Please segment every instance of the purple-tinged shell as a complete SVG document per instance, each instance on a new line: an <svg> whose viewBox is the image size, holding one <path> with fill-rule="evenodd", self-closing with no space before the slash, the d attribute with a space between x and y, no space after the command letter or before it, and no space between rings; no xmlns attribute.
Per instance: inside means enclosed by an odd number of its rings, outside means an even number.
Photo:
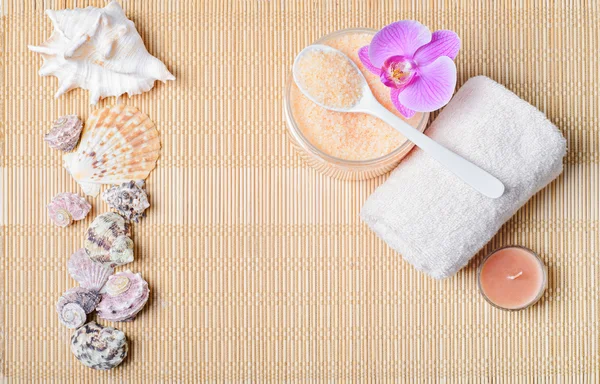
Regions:
<svg viewBox="0 0 600 384"><path fill-rule="evenodd" d="M139 219L145 217L145 210L150 206L146 192L144 188L144 180L126 182L118 186L114 186L104 192L102 195L103 200L106 201L109 206L114 209L125 218L139 223Z"/></svg>
<svg viewBox="0 0 600 384"><path fill-rule="evenodd" d="M125 264L133 261L133 241L129 238L130 232L130 223L118 214L113 212L107 212L95 218L88 229L85 235L84 246L87 253L91 260L112 267Z"/></svg>
<svg viewBox="0 0 600 384"><path fill-rule="evenodd" d="M83 126L82 121L75 115L66 115L68 116L63 116L54 121L50 132L45 135L44 139L51 148L60 150L65 152L69 152L73 150L77 144L79 140Z"/></svg>
<svg viewBox="0 0 600 384"><path fill-rule="evenodd" d="M100 300L100 296L98 292L91 291L81 287L76 287L68 290L60 297L56 305L56 309L61 323L69 328L76 328L84 324L87 318L87 315L93 311Z"/></svg>
<svg viewBox="0 0 600 384"><path fill-rule="evenodd" d="M86 366L94 369L103 370L108 370L117 366L124 360L127 355L128 349L127 338L123 332L112 327L105 327L94 322L90 322L81 327L74 332L71 338L71 351L80 362Z"/></svg>
<svg viewBox="0 0 600 384"><path fill-rule="evenodd" d="M135 317L143 308L149 297L149 290L147 282L143 279L140 273L135 274L128 270L111 275L101 291L101 300L96 309L99 317L111 321L132 321Z"/></svg>
<svg viewBox="0 0 600 384"><path fill-rule="evenodd" d="M97 292L100 291L110 276L114 271L112 267L104 264L95 262L90 259L85 249L81 248L72 255L68 262L68 270L73 279L79 283L81 287Z"/></svg>
<svg viewBox="0 0 600 384"><path fill-rule="evenodd" d="M81 220L85 218L91 209L91 204L78 194L70 193L58 193L47 206L48 214L51 220L58 226L65 227L71 224L75 220Z"/></svg>

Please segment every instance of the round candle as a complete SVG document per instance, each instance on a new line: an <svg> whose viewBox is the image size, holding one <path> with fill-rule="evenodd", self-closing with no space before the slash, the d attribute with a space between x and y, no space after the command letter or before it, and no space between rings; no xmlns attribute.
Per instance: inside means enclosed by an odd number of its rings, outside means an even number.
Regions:
<svg viewBox="0 0 600 384"><path fill-rule="evenodd" d="M541 297L546 285L546 272L544 264L533 251L519 246L511 246L497 250L484 259L479 269L479 286L484 297L492 304L502 309L515 310L526 308L533 304Z"/></svg>

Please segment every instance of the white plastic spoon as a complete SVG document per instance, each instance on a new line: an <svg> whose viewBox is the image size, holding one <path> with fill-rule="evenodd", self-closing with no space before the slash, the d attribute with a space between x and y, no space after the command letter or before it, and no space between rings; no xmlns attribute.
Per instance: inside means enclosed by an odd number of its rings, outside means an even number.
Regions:
<svg viewBox="0 0 600 384"><path fill-rule="evenodd" d="M293 71L294 80L303 94L311 100L324 108L339 112L358 112L370 114L382 120L397 130L409 140L419 147L469 185L484 195L491 198L497 198L503 195L505 188L501 181L479 167L444 147L422 133L415 129L381 105L373 95L363 75L354 62L340 51L325 45L312 45L307 47L299 53L294 62ZM346 77L338 80L346 87L356 87L356 93L351 88L341 97L336 96L341 94L339 89L330 89L326 81L319 83L318 78L313 78L314 72L303 67L309 60L313 60L314 55L336 55L327 58L322 63L341 64L339 74ZM314 66L314 62L308 64ZM357 72L354 74L352 68Z"/></svg>

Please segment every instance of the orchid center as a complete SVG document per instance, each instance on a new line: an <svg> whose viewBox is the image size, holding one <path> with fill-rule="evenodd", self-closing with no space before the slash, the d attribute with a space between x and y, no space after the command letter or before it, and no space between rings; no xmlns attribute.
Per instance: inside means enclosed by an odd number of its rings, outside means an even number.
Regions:
<svg viewBox="0 0 600 384"><path fill-rule="evenodd" d="M381 69L381 80L386 86L396 88L403 88L414 78L416 66L413 61L402 56L392 56L385 61Z"/></svg>

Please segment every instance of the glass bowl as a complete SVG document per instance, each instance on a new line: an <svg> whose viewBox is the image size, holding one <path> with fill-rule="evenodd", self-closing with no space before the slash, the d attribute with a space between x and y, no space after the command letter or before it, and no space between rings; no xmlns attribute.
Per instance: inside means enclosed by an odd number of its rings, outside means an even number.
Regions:
<svg viewBox="0 0 600 384"><path fill-rule="evenodd" d="M288 136L293 146L306 163L325 175L345 180L361 180L376 177L386 173L395 168L415 145L406 139L401 145L391 152L383 156L366 160L348 160L335 157L322 151L310 142L300 129L294 117L291 102L291 92L294 81L290 71L284 94L284 113L287 126ZM374 35L377 31L373 29L355 28L342 30L326 35L314 43L325 43L329 40L348 34L365 33ZM421 132L425 130L430 113L423 113L421 119L415 128Z"/></svg>

